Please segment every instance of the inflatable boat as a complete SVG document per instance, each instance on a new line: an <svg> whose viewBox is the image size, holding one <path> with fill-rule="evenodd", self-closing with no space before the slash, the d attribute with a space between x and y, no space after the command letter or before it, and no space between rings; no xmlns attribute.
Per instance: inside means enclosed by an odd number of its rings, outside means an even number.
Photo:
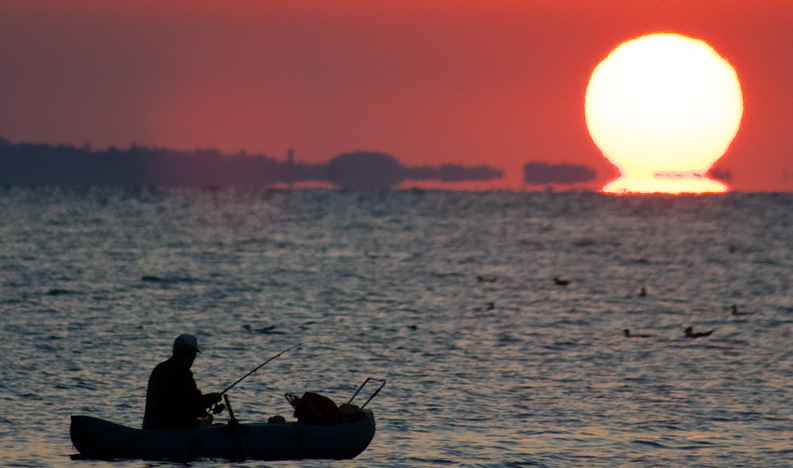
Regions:
<svg viewBox="0 0 793 468"><path fill-rule="evenodd" d="M70 433L72 442L82 458L108 460L117 459L173 460L182 462L201 458L239 460L263 460L267 461L309 459L352 459L365 450L375 435L375 423L373 413L368 409L362 411L363 416L351 421L319 425L300 422L253 423L247 424L234 422L193 428L157 430L133 428L89 416L75 415L71 417Z"/></svg>

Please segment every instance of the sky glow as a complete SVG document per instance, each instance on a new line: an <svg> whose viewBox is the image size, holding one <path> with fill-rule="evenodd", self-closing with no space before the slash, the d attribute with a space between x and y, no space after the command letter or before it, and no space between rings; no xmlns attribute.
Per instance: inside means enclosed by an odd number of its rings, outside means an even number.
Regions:
<svg viewBox="0 0 793 468"><path fill-rule="evenodd" d="M0 136L11 141L127 149L132 144L181 150L212 148L231 154L241 151L284 159L290 148L301 162L326 163L339 154L352 151L378 151L390 154L407 166L453 164L492 166L504 170L504 180L458 187L522 190L523 165L530 162L582 165L596 172L595 181L581 187L596 190L619 175L590 139L582 109L590 73L611 49L627 39L657 31L673 31L709 42L739 72L746 112L735 140L713 168L731 173L730 188L740 191L793 191L793 131L793 107L781 103L793 102L792 1L725 2L718 0L609 0L531 1L513 0L444 2L343 0L336 2L235 0L231 1L75 0L6 0L0 3L0 59L6 66L0 76Z"/></svg>

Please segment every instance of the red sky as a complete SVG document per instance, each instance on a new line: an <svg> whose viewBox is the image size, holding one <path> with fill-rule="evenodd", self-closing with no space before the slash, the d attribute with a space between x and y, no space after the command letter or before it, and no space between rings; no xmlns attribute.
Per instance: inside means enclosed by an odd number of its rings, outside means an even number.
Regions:
<svg viewBox="0 0 793 468"><path fill-rule="evenodd" d="M0 10L0 136L16 141L126 148L132 143L178 149L215 148L228 152L244 150L284 159L288 148L294 149L297 160L322 163L347 150L387 151L407 165L454 163L500 167L506 178L486 187L519 189L525 161L584 164L598 171L598 188L617 174L588 137L583 114L583 98L590 72L618 43L643 34L661 31L675 32L706 40L736 68L743 87L745 112L742 126L732 146L717 166L732 171L732 189L744 191L792 191L793 179L793 2L786 0L530 0L332 0L167 0L2 0Z"/></svg>

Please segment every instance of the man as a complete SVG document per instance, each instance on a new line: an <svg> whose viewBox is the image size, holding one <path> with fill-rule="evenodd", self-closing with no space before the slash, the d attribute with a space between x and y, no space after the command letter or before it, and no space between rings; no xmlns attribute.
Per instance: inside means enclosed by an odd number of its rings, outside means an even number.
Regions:
<svg viewBox="0 0 793 468"><path fill-rule="evenodd" d="M189 334L183 334L176 338L173 347L172 357L156 366L152 372L148 382L145 411L143 423L143 429L165 429L195 427L199 425L199 418L206 416L208 408L221 400L221 395L217 393L202 394L197 387L190 369L199 351L196 337Z"/></svg>

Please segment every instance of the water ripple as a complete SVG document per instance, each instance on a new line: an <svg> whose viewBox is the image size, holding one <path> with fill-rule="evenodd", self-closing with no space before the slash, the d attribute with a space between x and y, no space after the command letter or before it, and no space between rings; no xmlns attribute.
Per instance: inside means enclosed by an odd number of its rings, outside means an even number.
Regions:
<svg viewBox="0 0 793 468"><path fill-rule="evenodd" d="M368 451L344 466L783 466L793 465L790 368L793 309L793 241L787 228L793 220L791 196L730 194L720 197L610 197L597 194L394 192L371 194L323 191L213 191L18 189L2 190L0 290L0 400L13 409L0 419L0 448L7 466L85 465L69 458L68 415L91 414L132 426L140 425L148 372L169 354L174 335L194 331L205 349L193 369L203 390L220 389L277 352L300 341L304 345L270 364L233 391L234 409L245 422L291 412L282 393L316 390L344 402L367 376L389 379L387 387L371 404L378 417L378 432ZM715 330L711 337L693 340L682 336L686 326ZM625 328L654 336L640 339L624 337ZM753 315L731 315L732 304ZM304 462L289 466L327 466L326 462ZM553 282L556 277L570 280L566 287ZM121 466L152 466L126 460Z"/></svg>

